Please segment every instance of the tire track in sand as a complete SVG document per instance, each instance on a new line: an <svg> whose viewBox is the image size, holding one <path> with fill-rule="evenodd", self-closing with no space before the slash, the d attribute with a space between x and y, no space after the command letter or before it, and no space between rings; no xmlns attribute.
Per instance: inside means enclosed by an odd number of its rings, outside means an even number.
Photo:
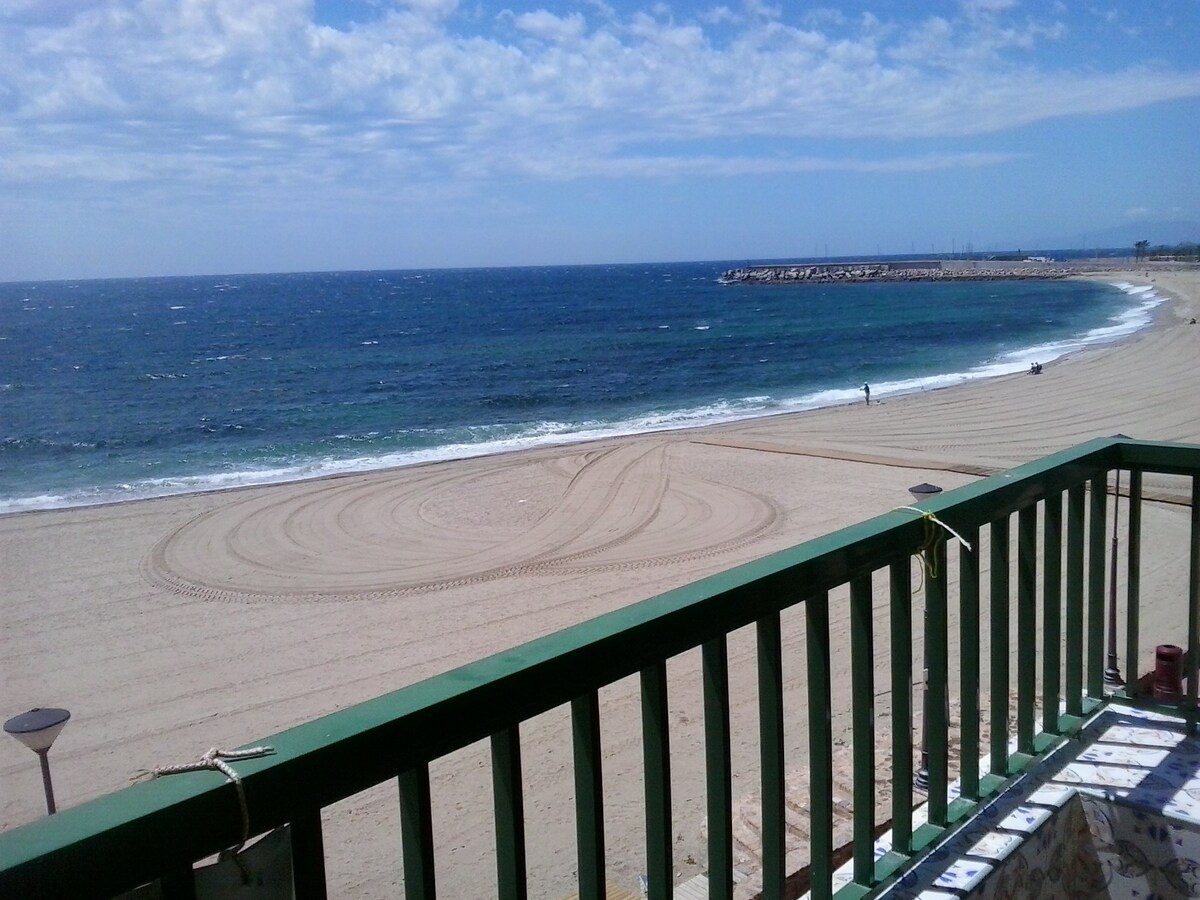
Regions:
<svg viewBox="0 0 1200 900"><path fill-rule="evenodd" d="M142 569L151 581L176 593L221 600L352 599L443 588L512 575L573 574L622 566L643 566L709 556L754 541L776 522L778 511L768 499L727 485L670 472L668 441L638 441L564 458L494 463L484 470L450 467L318 482L288 491L267 491L230 503L186 523L153 548ZM467 514L451 522L429 513L447 498L468 497L475 505L497 503L501 487L521 470L538 478L546 509L530 523L497 521L472 522Z"/></svg>

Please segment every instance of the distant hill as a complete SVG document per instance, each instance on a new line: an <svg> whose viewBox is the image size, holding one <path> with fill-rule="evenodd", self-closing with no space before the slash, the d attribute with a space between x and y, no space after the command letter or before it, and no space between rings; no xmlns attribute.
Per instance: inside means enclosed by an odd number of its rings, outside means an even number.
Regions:
<svg viewBox="0 0 1200 900"><path fill-rule="evenodd" d="M1173 221L1146 222L1119 226L1046 239L1040 239L1029 244L1029 248L1050 249L1072 248L1076 249L1133 247L1136 241L1145 240L1152 246L1164 245L1172 246L1185 242L1200 243L1200 221L1177 220ZM1086 241L1086 248L1080 245Z"/></svg>

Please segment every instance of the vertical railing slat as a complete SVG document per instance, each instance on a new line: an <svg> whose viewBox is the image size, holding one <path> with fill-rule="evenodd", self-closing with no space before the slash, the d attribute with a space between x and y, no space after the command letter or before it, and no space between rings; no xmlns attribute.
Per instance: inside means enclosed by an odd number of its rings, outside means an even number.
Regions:
<svg viewBox="0 0 1200 900"><path fill-rule="evenodd" d="M1082 714L1083 672L1084 650L1083 644L1084 626L1083 604L1084 586L1084 526L1085 492L1082 484L1069 488L1067 495L1067 538L1065 640L1065 710L1067 715L1077 717Z"/></svg>
<svg viewBox="0 0 1200 900"><path fill-rule="evenodd" d="M519 727L515 724L492 735L491 741L496 834L498 894L500 900L525 900L527 893L526 851L524 825L523 793Z"/></svg>
<svg viewBox="0 0 1200 900"><path fill-rule="evenodd" d="M1090 511L1088 522L1087 652L1087 695L1098 699L1104 697L1105 639L1105 616L1107 576L1106 553L1108 546L1108 537L1106 533L1108 480L1106 474L1090 479Z"/></svg>
<svg viewBox="0 0 1200 900"><path fill-rule="evenodd" d="M435 900L436 896L431 800L428 764L424 764L401 773L398 777L400 803L404 882L405 900Z"/></svg>
<svg viewBox="0 0 1200 900"><path fill-rule="evenodd" d="M669 719L666 660L643 669L640 676L642 711L648 890L648 900L669 900L673 892Z"/></svg>
<svg viewBox="0 0 1200 900"><path fill-rule="evenodd" d="M290 824L294 894L296 900L325 900L327 893L325 858L320 807L314 807L304 815L296 817Z"/></svg>
<svg viewBox="0 0 1200 900"><path fill-rule="evenodd" d="M164 900L196 900L195 881L195 871L192 863L184 863L164 873L160 879L161 895Z"/></svg>
<svg viewBox="0 0 1200 900"><path fill-rule="evenodd" d="M854 700L852 711L853 777L853 880L860 885L871 886L874 881L875 778L876 774L875 746L873 594L871 573L854 577L850 583L851 649L851 696Z"/></svg>
<svg viewBox="0 0 1200 900"><path fill-rule="evenodd" d="M911 557L906 557L891 564L889 571L890 614L891 630L892 764L893 805L892 810L893 832L893 849L907 856L912 851L913 733L912 591Z"/></svg>
<svg viewBox="0 0 1200 900"><path fill-rule="evenodd" d="M592 691L572 700L572 721L579 900L606 900L602 759L598 692Z"/></svg>
<svg viewBox="0 0 1200 900"><path fill-rule="evenodd" d="M1036 695L1037 631L1036 612L1037 506L1032 504L1021 509L1018 514L1017 603L1017 632L1020 637L1017 643L1017 750L1022 753L1033 754Z"/></svg>
<svg viewBox="0 0 1200 900"><path fill-rule="evenodd" d="M958 550L959 564L960 628L960 726L962 755L961 766L961 795L968 800L979 800L980 718L980 592L979 537L978 528L959 529L963 539L970 546L960 546Z"/></svg>
<svg viewBox="0 0 1200 900"><path fill-rule="evenodd" d="M990 767L992 772L1003 777L1008 774L1009 690L1009 607L1010 519L1006 516L990 524L990 589L989 593L990 625L990 681L989 694L990 716Z"/></svg>
<svg viewBox="0 0 1200 900"><path fill-rule="evenodd" d="M939 826L947 826L948 748L948 656L947 541L941 535L927 551L925 653L927 670L926 743L928 754L929 797L928 808L929 823Z"/></svg>
<svg viewBox="0 0 1200 900"><path fill-rule="evenodd" d="M1189 544L1188 634L1187 659L1187 714L1190 730L1195 733L1197 722L1198 673L1200 664L1200 475L1192 475Z"/></svg>
<svg viewBox="0 0 1200 900"><path fill-rule="evenodd" d="M762 865L763 895L767 897L783 896L786 874L786 809L784 755L782 673L782 657L779 613L773 613L757 621L758 659L758 684L760 731L762 827Z"/></svg>
<svg viewBox="0 0 1200 900"><path fill-rule="evenodd" d="M708 884L710 900L732 900L733 888L732 789L731 738L730 724L727 638L723 635L705 643L702 650L706 763L708 848Z"/></svg>
<svg viewBox="0 0 1200 900"><path fill-rule="evenodd" d="M1062 610L1062 494L1057 493L1044 500L1043 570L1043 603L1042 730L1048 734L1060 734L1059 722L1062 676L1061 670Z"/></svg>
<svg viewBox="0 0 1200 900"><path fill-rule="evenodd" d="M1142 506L1142 472L1131 470L1129 482L1127 541L1126 636L1125 675L1127 696L1136 696L1139 668L1140 608L1141 530Z"/></svg>
<svg viewBox="0 0 1200 900"><path fill-rule="evenodd" d="M829 615L829 594L822 592L805 601L808 692L808 721L810 760L810 868L811 874L810 900L828 900L832 895L833 854L832 747Z"/></svg>

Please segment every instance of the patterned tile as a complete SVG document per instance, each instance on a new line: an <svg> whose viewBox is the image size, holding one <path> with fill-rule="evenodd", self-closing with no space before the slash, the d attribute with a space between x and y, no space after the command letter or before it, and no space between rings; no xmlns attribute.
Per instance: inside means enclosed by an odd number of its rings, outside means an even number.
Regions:
<svg viewBox="0 0 1200 900"><path fill-rule="evenodd" d="M1171 751L1167 749L1152 749L1143 747L1097 742L1081 751L1077 758L1079 761L1107 765L1127 766L1145 769L1160 766L1170 755Z"/></svg>
<svg viewBox="0 0 1200 900"><path fill-rule="evenodd" d="M1034 806L1022 804L999 821L998 827L1012 831L1020 832L1027 835L1031 834L1048 819L1051 814L1048 810Z"/></svg>
<svg viewBox="0 0 1200 900"><path fill-rule="evenodd" d="M1132 789L1138 787L1147 777L1149 770L1124 766L1108 766L1078 761L1073 761L1054 776L1055 781L1072 785L1102 789Z"/></svg>
<svg viewBox="0 0 1200 900"><path fill-rule="evenodd" d="M1176 731L1120 724L1108 727L1098 735L1097 740L1106 743L1130 745L1137 747L1156 747L1175 748L1185 739L1183 735Z"/></svg>
<svg viewBox="0 0 1200 900"><path fill-rule="evenodd" d="M992 871L993 866L988 863L966 859L957 859L950 864L934 881L935 888L960 892L967 892L972 890Z"/></svg>
<svg viewBox="0 0 1200 900"><path fill-rule="evenodd" d="M1078 793L1074 788L1052 783L1047 783L1039 786L1028 794L1027 802L1031 804L1054 807L1061 807Z"/></svg>
<svg viewBox="0 0 1200 900"><path fill-rule="evenodd" d="M1200 738L1186 733L1186 723L1180 717L1114 706L1099 713L1076 740L1048 755L880 896L892 900L945 900L968 897L984 900L1021 896L1088 896L1111 889L1110 897L1200 897ZM876 844L876 859L891 849L890 833ZM914 829L927 820L925 807L914 812ZM950 790L951 799L959 795L957 783Z"/></svg>
<svg viewBox="0 0 1200 900"><path fill-rule="evenodd" d="M984 835L964 851L965 855L973 857L989 859L998 861L1005 858L1023 843L1020 835L992 831Z"/></svg>

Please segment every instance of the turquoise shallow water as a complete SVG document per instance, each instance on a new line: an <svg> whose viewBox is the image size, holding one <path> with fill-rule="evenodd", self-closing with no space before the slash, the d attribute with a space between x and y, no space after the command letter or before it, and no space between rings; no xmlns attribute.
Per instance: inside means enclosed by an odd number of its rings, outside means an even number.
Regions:
<svg viewBox="0 0 1200 900"><path fill-rule="evenodd" d="M265 275L0 284L0 512L85 504L277 481L750 417L858 400L865 380L874 398L1028 368L1086 344L1116 339L1145 325L1159 298L1147 289L1075 281L763 286L719 284L726 262L679 264Z"/></svg>

